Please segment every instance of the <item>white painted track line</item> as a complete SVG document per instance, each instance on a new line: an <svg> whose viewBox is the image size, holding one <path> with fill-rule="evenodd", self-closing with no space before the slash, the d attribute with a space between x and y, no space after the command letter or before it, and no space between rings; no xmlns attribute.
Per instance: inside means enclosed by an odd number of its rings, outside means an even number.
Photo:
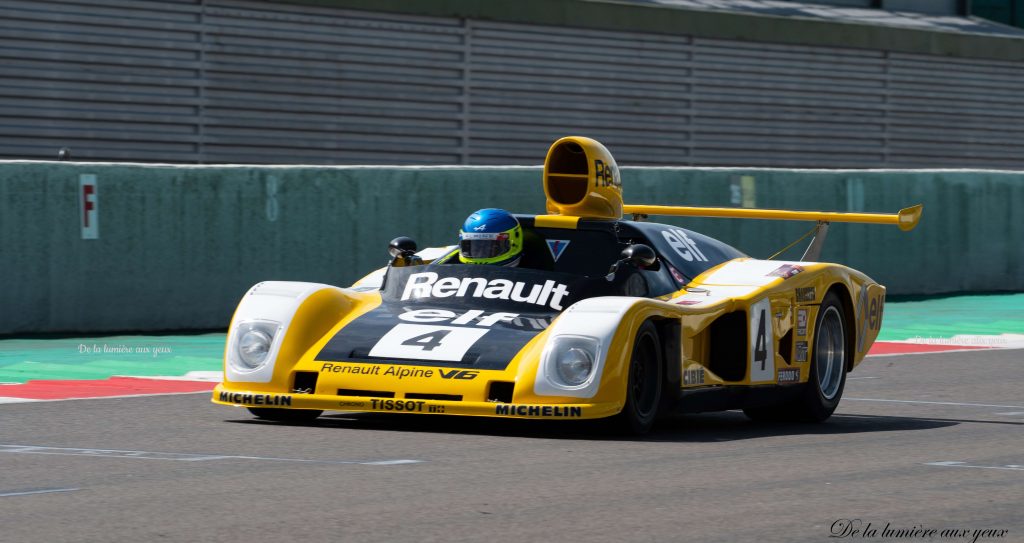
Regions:
<svg viewBox="0 0 1024 543"><path fill-rule="evenodd" d="M857 401L874 402L899 403L933 405L961 406L972 407L1001 408L1020 409L1024 409L1024 406L1014 405L1000 405L972 403L944 402L916 400L877 399L865 398L858 398L844 397L841 401Z"/></svg>
<svg viewBox="0 0 1024 543"><path fill-rule="evenodd" d="M0 497L9 497L33 495L53 493L70 492L80 490L79 488L57 488L53 489L44 489L21 491L16 492L0 493Z"/></svg>
<svg viewBox="0 0 1024 543"><path fill-rule="evenodd" d="M994 466L987 466L967 464L966 462L958 461L944 461L940 462L930 462L924 464L930 466L951 467L964 468L987 469L1005 470L1016 471L1024 471L1024 466L1011 464L1010 465Z"/></svg>
<svg viewBox="0 0 1024 543"><path fill-rule="evenodd" d="M194 462L216 460L251 460L304 463L372 465L384 466L422 463L422 460L410 459L352 460L323 460L271 457L182 453L129 450L54 447L13 444L0 444L0 453L32 454L72 456L88 456L93 457L183 461Z"/></svg>

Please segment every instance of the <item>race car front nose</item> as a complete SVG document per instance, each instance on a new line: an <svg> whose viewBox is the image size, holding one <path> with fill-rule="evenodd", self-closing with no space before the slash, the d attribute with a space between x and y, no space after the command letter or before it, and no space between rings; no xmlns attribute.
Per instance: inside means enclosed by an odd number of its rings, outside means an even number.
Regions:
<svg viewBox="0 0 1024 543"><path fill-rule="evenodd" d="M249 407L335 411L376 412L411 414L435 414L508 418L519 418L572 420L603 418L616 414L622 407L621 403L614 402L598 403L587 402L569 403L510 403L495 401L463 401L435 398L417 398L414 393L405 393L397 397L376 397L363 395L371 391L352 390L344 391L355 395L338 395L331 393L303 394L295 393L287 394L237 388L229 384L220 384L213 391L212 401L219 404Z"/></svg>
<svg viewBox="0 0 1024 543"><path fill-rule="evenodd" d="M397 369L395 374L400 378L411 378L416 371L424 373L428 371L435 380L436 384L426 384L430 381L419 381L414 385L399 390L398 387L384 388L371 382L335 378L332 374L322 380L320 372L306 371L293 372L291 392L295 394L335 394L339 396L355 396L379 398L397 398L442 400L449 401L478 401L511 403L515 389L515 382L480 377L480 371L456 369L436 368L431 370ZM479 378L483 387L478 386L468 389L462 385L475 381Z"/></svg>

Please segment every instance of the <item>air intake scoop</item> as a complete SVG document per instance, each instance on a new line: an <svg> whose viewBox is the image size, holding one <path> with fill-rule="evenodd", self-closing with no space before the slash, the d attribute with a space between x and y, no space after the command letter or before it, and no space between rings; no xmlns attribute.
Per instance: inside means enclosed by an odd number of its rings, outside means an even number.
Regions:
<svg viewBox="0 0 1024 543"><path fill-rule="evenodd" d="M608 149L595 140L585 137L572 136L559 139L550 147L545 161L543 177L547 211L551 214L588 218L621 219L623 207L621 180L617 164Z"/></svg>

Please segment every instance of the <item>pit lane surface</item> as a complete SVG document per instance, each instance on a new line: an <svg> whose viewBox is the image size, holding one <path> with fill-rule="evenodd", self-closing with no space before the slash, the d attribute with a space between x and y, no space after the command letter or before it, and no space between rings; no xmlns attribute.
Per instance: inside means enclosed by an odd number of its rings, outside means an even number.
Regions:
<svg viewBox="0 0 1024 543"><path fill-rule="evenodd" d="M883 528L996 530L976 541L1024 541L1024 396L1021 391L1024 350L985 351L870 358L853 373L837 415L823 425L753 423L737 412L676 417L640 439L592 435L587 428L565 423L368 414L333 414L308 427L255 421L243 410L212 405L205 394L0 405L0 541L290 541L311 538L322 541L914 541L883 536ZM876 536L828 537L841 518L872 523ZM968 538L935 538L931 541L973 541Z"/></svg>

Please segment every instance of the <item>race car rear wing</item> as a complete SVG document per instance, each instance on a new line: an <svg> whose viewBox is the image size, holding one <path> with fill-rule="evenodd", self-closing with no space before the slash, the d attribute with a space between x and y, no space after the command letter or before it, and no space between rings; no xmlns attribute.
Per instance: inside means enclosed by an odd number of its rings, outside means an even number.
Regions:
<svg viewBox="0 0 1024 543"><path fill-rule="evenodd" d="M834 212L799 211L764 209L669 206L649 205L623 205L623 212L639 215L683 216L788 220L827 222L867 223L872 224L894 224L904 231L909 231L916 227L922 215L923 205L919 204L914 206L902 209L896 214Z"/></svg>
<svg viewBox="0 0 1024 543"><path fill-rule="evenodd" d="M633 214L634 220L641 220L648 215L710 217L816 221L816 227L796 241L777 252L767 259L773 259L813 233L814 237L801 257L801 261L818 261L828 232L828 227L831 222L842 222L876 224L894 224L904 231L909 231L916 227L922 215L923 205L919 204L901 210L896 214L799 211L763 209L668 206L646 205L623 205L623 212Z"/></svg>

